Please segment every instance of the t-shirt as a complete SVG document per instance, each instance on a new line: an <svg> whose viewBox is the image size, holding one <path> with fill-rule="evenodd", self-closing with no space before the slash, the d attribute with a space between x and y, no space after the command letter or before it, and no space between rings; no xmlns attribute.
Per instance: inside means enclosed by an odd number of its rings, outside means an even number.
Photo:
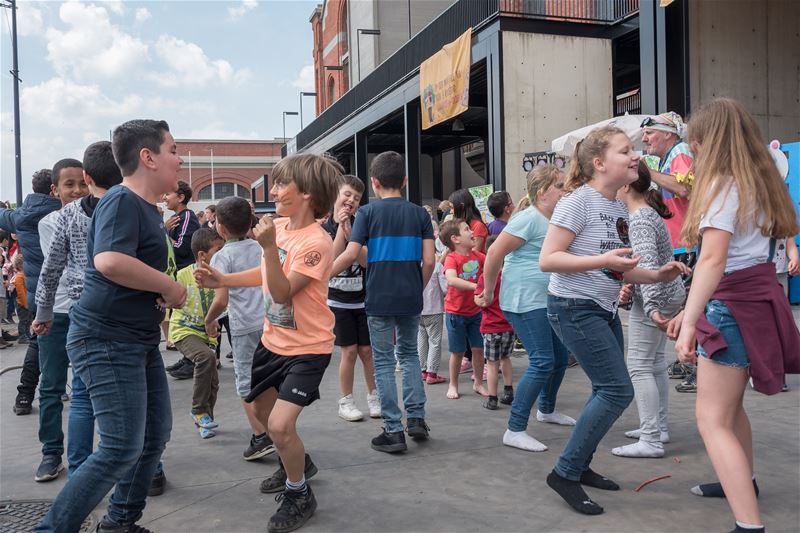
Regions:
<svg viewBox="0 0 800 533"><path fill-rule="evenodd" d="M762 235L760 225L755 223L758 220L763 220L763 214L760 210L757 217L753 212L745 219L749 221L743 229L737 228L737 211L739 207L738 191L735 182L731 179L729 187L723 188L721 192L711 203L707 212L701 220L699 227L702 236L703 230L709 227L723 230L732 234L729 245L725 269L726 273L737 271L759 264L767 262L769 258L769 244L770 238Z"/></svg>
<svg viewBox="0 0 800 533"><path fill-rule="evenodd" d="M503 230L506 226L508 222L500 219L496 219L489 223L487 227L489 235L499 235Z"/></svg>
<svg viewBox="0 0 800 533"><path fill-rule="evenodd" d="M262 343L271 351L279 355L332 354L334 338L334 316L326 302L328 281L330 277L333 260L333 249L330 237L317 223L295 230L288 230L289 218L275 219L277 247L283 272L288 276L290 272L296 272L312 279L302 290L293 296L292 301L286 304L279 304L271 298L267 282L266 264L262 258L262 284L264 296L265 316Z"/></svg>
<svg viewBox="0 0 800 533"><path fill-rule="evenodd" d="M194 258L191 247L191 241L193 233L200 228L200 224L194 212L189 209L185 209L178 213L179 221L168 233L171 238L177 267L181 269L194 263Z"/></svg>
<svg viewBox="0 0 800 533"><path fill-rule="evenodd" d="M454 251L447 255L444 262L444 271L455 270L459 278L473 283L477 283L485 261L485 257L483 253L471 251L467 256ZM481 312L481 308L474 303L474 292L449 286L445 301L445 313L466 316L472 316Z"/></svg>
<svg viewBox="0 0 800 533"><path fill-rule="evenodd" d="M488 238L489 234L487 227L482 220L474 219L468 224L475 238L483 238L483 245L479 251L485 254L486 246L486 239Z"/></svg>
<svg viewBox="0 0 800 533"><path fill-rule="evenodd" d="M494 293L494 299L491 305L482 309L482 317L479 331L483 334L513 331L513 329L506 319L499 304L499 296L502 285L502 273L499 273L497 282ZM478 280L475 296L484 291L484 277L482 271Z"/></svg>
<svg viewBox="0 0 800 533"><path fill-rule="evenodd" d="M264 329L264 303L262 291L259 287L228 288L228 315L232 335L243 335ZM223 247L213 256L210 264L214 268L224 273L237 273L261 266L262 254L262 248L255 240L249 239L227 241Z"/></svg>
<svg viewBox="0 0 800 533"><path fill-rule="evenodd" d="M208 336L205 331L205 318L214 298L214 289L202 289L197 286L194 276L196 265L193 264L178 271L176 278L177 282L184 286L187 291L186 302L182 308L172 309L169 327L169 338L172 343L182 340L191 335L197 336L210 345L216 346L217 342L216 338Z"/></svg>
<svg viewBox="0 0 800 533"><path fill-rule="evenodd" d="M95 268L94 257L98 254L111 251L131 256L159 271L168 272L168 237L156 205L148 202L123 185L111 187L98 204L88 228L88 262L83 290L79 301L72 306L70 313L71 324L70 333L71 338L98 338L108 340L157 345L161 335L159 324L164 320L164 312L157 304L158 293L128 288L109 280Z"/></svg>
<svg viewBox="0 0 800 533"><path fill-rule="evenodd" d="M676 197L666 189L661 190L665 203L674 216L664 220L672 242L674 254L684 253L686 249L680 239L680 234L685 217L688 210L689 202L688 198L682 198ZM693 157L686 142L680 140L670 150L660 164L659 171L664 174L675 176L679 174L688 174L693 166Z"/></svg>
<svg viewBox="0 0 800 533"><path fill-rule="evenodd" d="M628 228L628 211L619 200L609 200L588 185L583 185L559 201L550 220L551 224L567 229L576 235L567 250L569 254L580 256L597 256L616 249L629 247ZM548 289L551 294L565 298L591 299L607 311L615 313L617 308L619 292L621 285L621 275L617 274L618 280L598 269L584 272L570 273L552 273Z"/></svg>
<svg viewBox="0 0 800 533"><path fill-rule="evenodd" d="M397 196L374 201L360 208L352 229L350 240L368 247L367 260L365 309L369 316L418 316L422 309L422 295L423 291L421 266L423 240L433 240L433 230L430 216L425 209Z"/></svg>
<svg viewBox="0 0 800 533"><path fill-rule="evenodd" d="M338 275L330 279L328 286L328 304L333 307L349 309L359 309L364 308L365 295L364 284L364 270L357 261L350 266ZM339 224L334 221L332 217L330 217L322 226L334 241L338 230ZM351 216L351 226L355 219Z"/></svg>
<svg viewBox="0 0 800 533"><path fill-rule="evenodd" d="M507 255L504 262L503 271L506 280L499 292L499 303L502 310L517 313L522 313L547 307L547 290L551 275L541 271L539 265L540 252L549 224L548 219L532 205L515 215L509 222L504 231L524 241L521 246Z"/></svg>

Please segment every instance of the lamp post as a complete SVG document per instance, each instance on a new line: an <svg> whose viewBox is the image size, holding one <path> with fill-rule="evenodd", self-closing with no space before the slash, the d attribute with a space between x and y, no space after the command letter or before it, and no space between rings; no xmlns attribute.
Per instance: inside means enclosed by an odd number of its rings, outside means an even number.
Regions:
<svg viewBox="0 0 800 533"><path fill-rule="evenodd" d="M19 84L20 82L18 66L18 44L17 37L16 0L9 0L0 3L0 7L11 9L11 27L12 49L12 69L10 72L14 80L13 87L14 129L15 163L16 204L19 208L23 203L22 189L21 158L21 151L19 95Z"/></svg>
<svg viewBox="0 0 800 533"><path fill-rule="evenodd" d="M359 28L357 31L357 63L358 81L361 82L360 63L360 34L377 36L381 34L381 31L377 29L363 29Z"/></svg>
<svg viewBox="0 0 800 533"><path fill-rule="evenodd" d="M286 144L286 133L285 122L285 118L287 115L292 116L296 116L300 113L292 111L291 111L284 111L282 112L283 118L283 136L284 144Z"/></svg>
<svg viewBox="0 0 800 533"><path fill-rule="evenodd" d="M312 96L316 97L318 93L314 92L302 92L301 90L300 95L300 121L301 131L303 128L303 110L302 108L303 104L303 97L308 96Z"/></svg>

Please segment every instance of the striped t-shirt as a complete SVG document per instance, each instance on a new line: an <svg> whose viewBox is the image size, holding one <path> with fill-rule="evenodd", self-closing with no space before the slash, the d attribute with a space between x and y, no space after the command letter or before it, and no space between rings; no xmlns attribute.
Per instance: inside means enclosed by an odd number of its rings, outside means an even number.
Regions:
<svg viewBox="0 0 800 533"><path fill-rule="evenodd" d="M551 224L567 229L576 235L567 250L569 254L580 256L597 256L612 250L629 246L628 229L628 211L619 200L609 200L588 185L583 185L559 201L550 220ZM611 312L616 311L621 282L616 280L601 270L572 273L552 273L547 291L553 295L566 298L591 299L603 308Z"/></svg>

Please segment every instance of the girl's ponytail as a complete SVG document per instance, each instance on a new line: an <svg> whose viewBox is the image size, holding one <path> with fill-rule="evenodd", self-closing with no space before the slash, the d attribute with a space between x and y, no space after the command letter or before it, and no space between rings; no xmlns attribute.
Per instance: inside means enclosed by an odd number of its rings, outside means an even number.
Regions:
<svg viewBox="0 0 800 533"><path fill-rule="evenodd" d="M660 191L652 187L651 174L644 160L640 160L638 167L638 179L629 185L633 190L643 196L648 205L652 208L664 219L672 218L673 215L664 202Z"/></svg>

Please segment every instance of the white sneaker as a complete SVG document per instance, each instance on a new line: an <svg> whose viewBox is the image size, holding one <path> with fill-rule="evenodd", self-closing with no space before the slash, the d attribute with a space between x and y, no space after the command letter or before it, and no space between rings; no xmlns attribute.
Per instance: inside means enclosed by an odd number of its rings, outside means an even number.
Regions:
<svg viewBox="0 0 800 533"><path fill-rule="evenodd" d="M347 421L359 421L363 419L364 415L356 406L352 394L342 397L338 402L339 406L338 413L339 417Z"/></svg>
<svg viewBox="0 0 800 533"><path fill-rule="evenodd" d="M381 411L380 402L377 391L376 389L367 395L367 402L369 410L369 416L372 418L381 418Z"/></svg>

